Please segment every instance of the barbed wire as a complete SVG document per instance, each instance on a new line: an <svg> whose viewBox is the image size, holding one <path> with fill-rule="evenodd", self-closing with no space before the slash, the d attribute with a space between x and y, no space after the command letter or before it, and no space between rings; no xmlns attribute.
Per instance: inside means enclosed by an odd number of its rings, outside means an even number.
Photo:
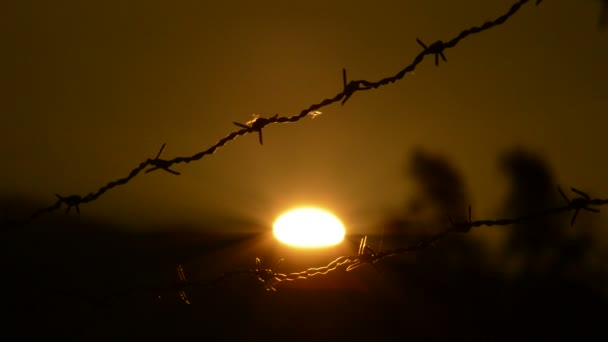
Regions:
<svg viewBox="0 0 608 342"><path fill-rule="evenodd" d="M479 33L504 23L521 9L530 0L518 0L505 13L494 19L462 31L454 38L445 42L440 40L428 45L419 38L415 40L423 49L413 60L411 64L405 67L394 75L373 82L365 80L348 80L346 68L342 70L342 91L331 98L327 98L302 110L299 114L291 116L281 116L277 114L266 118L256 115L245 124L234 122L240 129L232 132L207 149L190 156L160 159L166 144L163 144L155 157L144 160L125 177L110 182L85 196L77 195L64 196L56 193L57 200L50 206L38 209L22 222L12 222L12 227L24 226L32 220L65 207L67 215L73 207L79 215L80 205L96 200L109 190L127 183L142 172L149 173L158 170L163 170L174 175L181 174L170 168L177 164L197 161L208 155L214 154L217 150L238 137L253 133L258 134L260 144L263 145L263 129L272 124L296 122L308 116L313 118L321 113L320 109L338 102L344 105L355 93L381 87L398 81L410 73L428 56L434 56L435 65L439 67L439 59L448 62L444 51L454 47L470 35ZM608 199L591 198L588 194L575 188L570 188L576 195L570 200L558 186L557 191L566 202L564 206L547 209L519 217L490 220L472 220L470 205L468 209L468 220L455 222L448 216L449 228L411 245L389 250L375 252L367 243L367 236L361 238L357 255L339 256L324 266L309 268L300 272L279 273L278 268L285 259L279 259L273 268L263 268L260 258L255 258L255 268L244 270L226 272L211 281L202 283L189 281L186 277L182 264L178 264L176 269L178 281L176 286L152 289L153 292L170 291L177 291L178 296L186 305L192 302L185 289L208 287L238 275L247 275L255 277L264 287L266 291L275 292L280 282L302 280L340 270L348 272L367 264L374 266L380 260L424 249L434 245L451 233L468 233L473 227L513 225L551 215L572 211L573 215L569 223L572 226L581 210L598 213L597 207L608 204ZM128 295L132 291L124 291L119 295ZM537 7L543 0L536 0Z"/></svg>
<svg viewBox="0 0 608 342"><path fill-rule="evenodd" d="M264 268L259 257L255 257L255 268L243 270L228 271L207 282L193 281L188 280L182 264L176 264L177 283L168 286L152 288L144 291L152 296L162 301L161 293L174 293L181 302L188 305L193 303L187 292L193 290L205 290L235 276L244 275L256 278L268 292L276 292L278 283L304 280L338 271L350 272L364 265L370 265L378 270L376 263L384 259L415 252L437 245L440 241L450 234L467 234L472 228L486 226L503 226L519 224L549 216L572 211L574 212L569 225L573 226L580 210L584 210L595 213L599 213L598 206L608 205L608 199L592 198L586 193L571 186L571 191L579 196L569 199L558 185L557 191L564 199L567 205L542 210L518 217L489 220L472 220L471 206L468 207L468 218L464 221L454 221L447 216L448 228L408 246L376 252L367 243L367 236L361 238L357 255L340 256L331 261L326 266L312 267L299 272L283 273L278 272L279 267L285 260L281 257L272 268ZM107 304L107 299L124 298L143 291L140 287L123 291L115 292L104 297L95 296L79 290L70 290L62 289L55 292L59 295L81 298L95 305Z"/></svg>
<svg viewBox="0 0 608 342"><path fill-rule="evenodd" d="M557 190L566 202L565 206L551 208L515 218L511 218L491 220L471 220L471 207L468 208L468 216L467 221L455 222L448 216L449 228L408 246L376 252L367 244L367 236L361 238L357 255L339 256L324 266L312 267L302 271L287 273L279 273L278 268L285 261L281 257L273 268L264 268L259 257L255 257L255 268L225 272L218 277L208 282L191 282L186 280L182 265L178 264L176 269L179 282L176 286L157 288L152 292L176 292L183 303L192 304L185 290L206 289L221 282L238 275L247 275L256 278L264 287L266 291L276 292L278 283L303 280L341 270L347 272L352 271L363 265L369 265L376 267L376 263L384 259L422 250L435 245L441 240L452 233L460 234L467 233L474 227L489 226L504 226L518 224L528 221L535 220L548 216L571 211L575 212L570 222L572 226L579 210L585 210L596 213L600 210L591 206L608 205L608 199L592 198L587 194L575 188L570 190L579 196L570 200L558 186ZM124 291L121 296L128 295Z"/></svg>
<svg viewBox="0 0 608 342"><path fill-rule="evenodd" d="M573 225L580 210L585 210L596 213L600 210L591 206L608 205L608 199L591 198L588 194L572 187L571 191L579 196L570 200L558 185L557 190L567 203L563 206L551 208L515 218L511 218L491 220L471 220L471 207L468 208L468 220L460 222L455 222L448 216L449 228L411 245L395 249L376 252L367 244L367 235L361 239L358 254L350 256L341 256L330 262L325 266L310 268L303 271L285 274L277 272L278 265L285 260L280 259L275 268L260 268L260 259L256 257L256 268L247 271L233 272L224 274L212 282L213 283L223 280L229 275L242 274L254 275L265 287L269 291L276 291L276 284L285 281L291 281L308 278L319 275L324 275L342 268L349 272L365 264L371 265L375 267L375 263L383 259L417 251L433 246L438 242L451 233L468 233L473 227L490 226L504 226L518 224L548 216L570 211L575 211L569 224Z"/></svg>
<svg viewBox="0 0 608 342"><path fill-rule="evenodd" d="M437 67L439 58L446 62L445 50L453 48L464 39L471 35L483 32L504 23L521 9L530 0L518 0L506 12L493 20L487 21L481 25L465 29L454 38L446 42L439 40L427 46L420 38L415 39L423 49L410 64L392 76L386 77L375 82L364 80L352 80L348 81L346 68L342 70L343 88L341 92L330 98L325 99L304 109L298 114L291 116L283 116L276 114L267 118L256 115L245 124L234 122L241 129L232 132L207 149L190 156L176 157L172 159L161 159L160 157L165 145L164 143L154 159L150 158L143 161L125 177L109 182L98 189L83 196L78 194L65 196L56 193L57 200L51 205L37 210L24 220L20 222L9 222L5 224L3 230L9 230L23 227L42 215L51 213L65 206L68 214L73 207L80 214L80 205L96 200L108 191L119 186L126 184L143 171L149 173L158 170L163 170L174 175L181 175L170 167L178 164L194 162L214 153L223 146L241 136L253 133L258 133L260 144L263 144L262 130L270 125L282 123L293 123L309 116L313 118L321 113L320 109L338 102L344 105L355 93L381 87L399 81L407 74L413 72L418 65L429 55L434 56ZM537 5L542 1L537 1Z"/></svg>

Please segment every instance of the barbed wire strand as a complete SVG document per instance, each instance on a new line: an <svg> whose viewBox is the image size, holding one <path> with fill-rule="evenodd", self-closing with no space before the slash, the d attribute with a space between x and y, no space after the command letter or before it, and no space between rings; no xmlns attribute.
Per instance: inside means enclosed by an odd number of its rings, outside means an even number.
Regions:
<svg viewBox="0 0 608 342"><path fill-rule="evenodd" d="M260 268L260 260L256 257L256 269L240 272L254 275L264 284L267 290L276 291L276 284L283 281L292 281L300 279L306 279L318 275L324 275L343 267L347 271L351 271L364 264L374 265L377 261L390 257L418 251L432 246L451 233L468 233L471 228L485 226L502 226L518 224L528 221L535 220L548 216L570 211L575 211L569 224L573 225L579 211L584 210L596 213L600 210L591 206L600 206L608 204L608 199L602 199L592 198L587 194L575 188L570 189L579 196L570 200L558 186L557 191L565 200L567 205L559 207L551 208L519 217L493 220L471 220L471 206L468 210L469 215L467 220L463 222L454 222L448 217L449 228L409 246L375 253L367 243L367 235L361 239L358 254L350 256L340 256L329 263L325 266L310 268L303 271L285 274L277 273L277 269L264 269ZM215 283L224 279L227 275L223 275L212 282ZM239 273L230 273L234 275Z"/></svg>
<svg viewBox="0 0 608 342"><path fill-rule="evenodd" d="M352 95L358 92L378 88L400 80L413 71L427 56L431 55L435 56L435 64L438 65L438 57L447 62L444 51L453 48L463 40L471 35L483 32L497 26L501 25L518 12L521 7L530 1L528 0L518 0L504 14L479 26L474 26L461 32L454 38L446 42L439 40L428 46L418 38L415 39L423 49L414 59L411 64L407 66L392 76L387 77L375 82L364 80L354 80L348 81L346 69L342 71L343 90L331 98L327 98L302 110L299 114L291 116L282 116L275 114L268 118L257 116L245 124L235 123L240 129L229 134L207 149L190 156L176 157L172 159L161 159L160 155L165 147L164 143L154 159L150 158L143 161L125 177L109 182L95 191L84 196L78 195L63 196L56 193L57 200L50 206L38 209L26 219L21 222L11 222L5 225L4 230L14 229L25 226L35 219L45 214L51 213L66 205L66 214L73 208L80 214L80 205L96 200L108 191L118 186L125 185L149 166L145 173L149 173L156 170L163 170L178 176L179 172L170 169L172 165L197 161L208 155L214 154L220 148L239 137L252 133L259 133L259 143L263 145L262 132L265 127L274 124L296 122L308 116L314 117L319 114L322 108L341 101L343 106ZM536 6L541 2L537 1Z"/></svg>
<svg viewBox="0 0 608 342"><path fill-rule="evenodd" d="M246 275L254 277L263 285L266 291L277 292L277 284L288 281L304 280L313 277L328 274L342 269L347 272L352 271L363 265L370 265L374 267L377 262L384 259L418 251L434 246L441 240L450 234L457 234L468 233L473 227L492 226L503 226L519 224L570 211L574 212L570 224L573 225L578 213L582 210L598 213L597 206L608 205L608 199L591 198L587 193L572 187L571 191L579 196L572 199L568 198L558 185L557 190L564 199L567 205L559 207L550 208L518 217L492 220L471 220L471 206L468 207L468 217L466 221L455 222L448 216L449 228L428 237L408 246L397 248L376 253L367 243L367 235L361 239L357 255L339 256L324 266L312 267L302 271L287 273L278 273L278 267L284 262L283 258L279 259L273 268L263 268L260 258L256 257L254 269L228 271L207 282L191 281L187 280L182 264L178 264L176 268L178 283L167 286L148 289L145 292L159 299L163 298L158 293L175 293L184 304L192 304L190 297L186 291L201 289L205 290L230 278L240 275ZM134 293L141 293L143 289L135 288L110 294L103 298L89 294L77 289L72 291L64 289L56 291L58 295L75 297L83 299L95 305L107 304L107 298L129 297Z"/></svg>
<svg viewBox="0 0 608 342"><path fill-rule="evenodd" d="M66 205L66 214L73 208L80 214L79 205L96 200L110 189L127 183L148 166L153 166L146 173L161 169L175 175L181 174L169 168L175 164L192 162L214 153L220 148L238 137L251 133L259 133L259 144L263 144L262 131L266 126L277 123L297 122L307 116L314 117L320 113L319 109L340 101L343 105L356 92L373 89L401 80L406 74L414 71L427 55L434 55L435 65L439 66L439 58L447 62L444 51L457 45L460 41L473 34L479 33L504 23L530 0L520 0L513 4L507 12L493 20L486 22L480 26L475 26L463 31L451 40L444 42L440 40L428 46L418 37L416 42L424 49L414 59L412 63L394 75L375 82L363 80L348 81L346 69L342 71L343 91L332 97L310 106L296 115L287 117L276 114L269 118L256 116L245 124L233 122L242 129L229 134L207 149L188 157L177 157L169 160L159 159L165 145L164 143L155 158L143 161L125 177L108 183L97 190L83 197L79 195L62 196L56 193L57 200L53 205L36 210L24 224L44 214L50 213ZM342 268L351 271L365 264L372 265L378 261L386 258L420 250L434 245L450 233L468 233L472 227L513 225L547 216L569 211L575 211L569 224L573 225L578 213L582 210L598 213L598 209L591 206L608 205L608 199L593 198L578 189L570 189L579 196L570 200L558 186L559 192L566 202L564 206L548 209L520 217L492 220L471 220L471 208L470 206L468 220L463 222L454 222L448 217L450 227L413 245L375 253L367 243L367 237L362 238L357 255L338 257L324 266L309 268L300 272L278 273L278 267L284 260L279 260L274 268L263 268L260 259L256 257L256 268L247 270L226 272L212 281L205 283L191 282L186 279L182 265L178 263L177 270L179 284L177 292L185 304L191 304L184 288L208 287L233 276L243 274L253 275L265 286L266 291L276 291L275 285L281 282L305 279L315 276L324 275ZM166 290L174 291L175 287L155 289L159 291ZM543 0L536 0L536 6L540 4Z"/></svg>

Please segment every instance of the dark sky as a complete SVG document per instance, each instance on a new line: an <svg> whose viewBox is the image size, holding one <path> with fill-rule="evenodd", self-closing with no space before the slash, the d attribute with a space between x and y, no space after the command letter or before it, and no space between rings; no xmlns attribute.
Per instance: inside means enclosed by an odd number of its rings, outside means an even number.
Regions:
<svg viewBox="0 0 608 342"><path fill-rule="evenodd" d="M444 212L461 215L470 203L475 220L522 214L534 205L563 205L554 186L582 188L593 197L608 198L604 144L608 87L608 31L597 29L601 1L545 0L539 8L529 3L505 24L466 39L445 53L448 61L435 67L430 57L403 80L379 89L356 93L344 106L330 105L317 118L265 128L263 147L255 135L242 136L201 161L174 167L179 177L163 172L141 174L125 185L112 189L95 201L81 206L81 217L59 215L39 227L1 235L0 262L8 280L3 285L19 323L37 322L52 331L73 331L64 323L73 319L83 336L132 332L155 336L154 327L171 337L205 333L197 325L217 328L233 319L236 336L288 338L294 329L311 338L322 330L332 338L345 331L352 336L382 337L399 332L401 318L412 319L413 336L441 335L434 322L467 335L467 317L482 321L488 334L516 316L543 331L534 321L539 313L553 313L565 323L599 299L587 289L608 283L603 267L606 256L605 224L589 225L589 213L580 213L583 230L562 229L569 219L539 223L543 233L534 234L537 224L476 230L437 249L381 264L381 276L370 266L354 274L339 272L325 278L289 283L271 298L260 287L233 281L209 291L190 292L195 308L184 309L174 295L159 308L150 287L175 282L175 264L184 263L189 279L205 280L226 270L253 267L254 255L269 264L280 257L286 258L285 272L325 264L335 256L355 253L358 235L337 248L317 253L290 250L266 239L272 222L281 211L300 204L315 204L333 211L343 219L349 234L380 234L380 227L407 227L425 221L425 199ZM352 79L378 80L402 70L421 50L416 37L428 44L453 38L462 30L502 15L514 0L352 1L223 1L64 1L14 1L0 6L0 100L2 116L0 187L2 215L14 216L17 211L51 205L56 195L85 194L126 175L144 159L154 157L164 142L163 157L189 156L208 148L254 114L290 116L342 91L342 67ZM506 250L518 259L497 271L484 263L491 259L474 237L487 237L485 243L505 241ZM252 240L227 242L213 233L263 233ZM112 293L127 289L145 289L114 306ZM82 303L90 294L111 301L109 310ZM514 268L533 281L506 284ZM591 235L595 255L582 257ZM173 231L184 225L205 236ZM360 334L352 325L371 324ZM491 306L500 316L485 317ZM385 246L399 247L399 241L385 241Z"/></svg>

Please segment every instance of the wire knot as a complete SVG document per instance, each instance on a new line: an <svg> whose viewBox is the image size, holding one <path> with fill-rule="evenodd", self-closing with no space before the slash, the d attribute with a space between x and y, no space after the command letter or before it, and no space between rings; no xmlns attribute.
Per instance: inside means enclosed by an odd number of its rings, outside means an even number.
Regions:
<svg viewBox="0 0 608 342"><path fill-rule="evenodd" d="M262 268L260 259L256 257L256 268L250 272L257 276L258 280L264 284L266 291L276 291L275 284L281 280L277 277L278 273L276 272L279 266L285 259L280 258L273 269L267 268Z"/></svg>
<svg viewBox="0 0 608 342"><path fill-rule="evenodd" d="M68 214L72 207L74 207L77 213L80 214L79 206L83 201L81 196L77 195L73 195L66 197L64 197L58 194L54 194L59 200L59 201L67 206L65 214Z"/></svg>
<svg viewBox="0 0 608 342"><path fill-rule="evenodd" d="M377 254L366 244L367 236L361 239L357 257L355 258L353 263L347 267L346 271L351 271L355 269L364 264L369 264L376 268L374 264L379 258Z"/></svg>
<svg viewBox="0 0 608 342"><path fill-rule="evenodd" d="M435 65L438 66L439 62L439 57L441 57L444 62L448 62L443 52L444 51L446 47L444 42L440 40L439 40L427 47L427 45L423 43L420 39L416 38L416 40L420 46L421 45L424 49L423 54L426 55L435 55Z"/></svg>
<svg viewBox="0 0 608 342"><path fill-rule="evenodd" d="M267 125L273 122L275 122L278 117L278 113L269 118L263 118L256 114L253 114L253 118L244 124L236 122L232 122L237 126L247 129L252 132L258 132L259 136L259 141L262 146L263 144L263 140L262 129Z"/></svg>
<svg viewBox="0 0 608 342"><path fill-rule="evenodd" d="M363 87L360 85L367 83L364 81L359 80L347 82L346 68L343 68L343 91L342 93L344 97L341 103L343 106L347 101L356 91L363 90L371 89L371 87L369 86L363 86Z"/></svg>
<svg viewBox="0 0 608 342"><path fill-rule="evenodd" d="M571 210L575 210L570 223L572 227L576 218L580 210L586 210L592 212L599 213L599 209L591 208L589 206L592 202L589 195L571 186L571 190L575 193L579 195L579 197L576 197L571 200L566 196L558 185L558 191L562 197L563 197L567 204L567 208Z"/></svg>
<svg viewBox="0 0 608 342"><path fill-rule="evenodd" d="M169 169L172 164L171 162L167 160L159 159L160 156L166 144L163 144L160 149L155 158L156 159L149 159L148 162L150 165L155 166L152 168L147 170L145 173L148 173L155 170L160 169L161 169L175 175L180 175L180 173L176 171Z"/></svg>

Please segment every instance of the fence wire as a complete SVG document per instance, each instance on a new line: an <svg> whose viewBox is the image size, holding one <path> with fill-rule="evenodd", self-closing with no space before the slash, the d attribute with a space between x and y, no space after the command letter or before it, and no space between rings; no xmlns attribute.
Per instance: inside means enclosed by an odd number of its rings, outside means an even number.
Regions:
<svg viewBox="0 0 608 342"><path fill-rule="evenodd" d="M505 23L530 1L526 0L518 0L505 13L478 26L474 26L464 30L450 40L445 41L439 40L427 45L420 37L415 40L423 49L416 55L411 63L393 75L376 81L360 80L348 80L346 68L342 70L342 90L335 95L302 109L299 114L288 116L277 114L267 117L256 116L245 124L234 122L239 129L230 133L208 148L193 155L166 159L160 158L166 144L163 144L154 158L148 158L138 164L127 176L109 182L98 189L85 195L65 195L55 194L57 199L52 205L36 210L27 218L19 222L8 222L4 224L2 230L6 231L24 227L37 218L63 208L67 214L73 209L79 214L81 205L94 201L110 190L127 183L140 174L162 170L176 176L181 174L172 168L178 164L194 162L214 153L233 140L248 134L258 134L260 144L263 144L262 132L265 127L275 124L296 122L304 118L318 116L324 107L339 102L343 105L356 93L378 88L399 81L414 70L428 56L434 58L435 65L439 66L440 60L447 62L446 51L455 47L463 40L472 35L480 33ZM278 268L283 260L281 259L271 268L264 268L260 259L255 258L255 268L241 271L227 272L207 283L189 282L181 264L177 266L178 286L154 291L174 290L185 304L192 303L185 289L199 287L209 287L230 277L243 274L256 277L268 291L276 291L276 285L288 281L302 280L340 270L351 271L363 265L373 265L382 259L417 251L433 245L450 233L467 233L474 227L511 225L565 212L574 212L570 222L572 226L580 211L599 212L597 207L608 204L608 199L591 198L588 194L574 188L570 188L577 196L571 199L558 187L559 194L565 199L565 205L529 214L521 217L490 220L471 220L471 210L469 206L469 219L463 222L454 222L449 218L449 228L439 233L412 245L390 250L375 252L367 243L366 236L361 240L359 249L356 255L338 257L324 266L309 268L300 272L286 273L279 273ZM543 0L536 0L534 5L539 5ZM606 9L602 13L604 19Z"/></svg>
<svg viewBox="0 0 608 342"><path fill-rule="evenodd" d="M245 124L234 122L240 129L233 131L210 147L193 155L177 157L170 159L164 159L160 158L166 144L163 144L154 158L148 158L141 162L126 176L109 182L98 189L85 195L76 194L68 195L55 194L56 200L52 205L38 209L25 219L18 222L8 222L4 225L3 230L17 229L25 226L38 217L48 214L65 207L66 213L70 212L73 207L79 215L81 205L94 201L110 190L126 184L143 172L147 173L162 170L176 176L181 174L171 168L178 164L194 162L214 153L219 149L237 138L248 134L255 133L259 134L259 143L263 144L262 132L265 127L275 124L296 122L306 117L315 117L321 113L321 109L335 103L339 102L343 105L356 93L381 87L401 80L409 73L413 72L420 63L428 56L433 56L437 67L439 63L439 58L446 62L445 51L455 47L464 39L474 34L480 33L503 24L520 10L530 0L518 0L506 12L493 20L488 21L479 26L474 26L464 30L455 37L445 42L439 40L427 46L421 39L417 38L417 43L422 47L422 51L418 53L410 64L392 76L386 77L377 81L357 80L348 80L346 69L342 69L342 91L334 96L311 105L292 116L282 116L278 114L268 117L257 116ZM537 1L536 6L541 2Z"/></svg>
<svg viewBox="0 0 608 342"><path fill-rule="evenodd" d="M592 198L587 194L575 188L570 188L577 196L570 200L559 186L557 190L564 200L566 204L560 207L556 207L514 218L508 218L492 220L471 220L471 207L469 207L468 221L454 222L448 216L449 228L414 244L396 249L376 252L367 244L367 237L361 238L358 254L349 256L340 256L324 266L311 268L298 272L284 274L278 272L278 267L283 260L281 259L274 268L262 268L260 259L256 257L256 268L245 271L225 273L211 283L215 283L235 274L249 274L254 276L270 291L276 291L275 285L284 281L291 281L308 278L319 275L323 275L341 269L351 271L364 264L372 265L383 259L421 250L434 245L450 233L468 233L473 227L492 226L502 226L518 224L528 221L536 220L548 216L568 212L573 212L570 224L573 226L580 210L598 213L597 207L608 204L608 199Z"/></svg>

